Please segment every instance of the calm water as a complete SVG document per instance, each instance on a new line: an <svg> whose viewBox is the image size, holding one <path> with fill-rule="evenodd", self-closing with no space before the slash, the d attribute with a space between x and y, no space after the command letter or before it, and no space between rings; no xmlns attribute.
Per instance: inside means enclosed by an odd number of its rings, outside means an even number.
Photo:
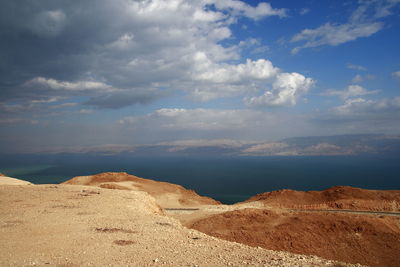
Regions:
<svg viewBox="0 0 400 267"><path fill-rule="evenodd" d="M79 175L87 175L109 171L124 171L141 177L180 184L197 192L214 198L226 203L232 203L244 200L258 193L288 188L299 190L319 190L338 185L347 185L371 189L400 189L400 159L396 156L296 157L210 157L205 158L161 157L106 156L56 155L58 156L18 156L10 157L0 156L0 172L36 183L59 183Z"/></svg>

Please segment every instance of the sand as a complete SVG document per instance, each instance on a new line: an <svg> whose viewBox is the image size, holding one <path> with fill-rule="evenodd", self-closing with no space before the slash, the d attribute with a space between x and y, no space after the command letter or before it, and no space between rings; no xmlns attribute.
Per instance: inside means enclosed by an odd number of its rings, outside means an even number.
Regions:
<svg viewBox="0 0 400 267"><path fill-rule="evenodd" d="M30 182L14 178L5 176L0 173L0 185L33 185Z"/></svg>
<svg viewBox="0 0 400 267"><path fill-rule="evenodd" d="M2 266L168 266L339 266L348 266L316 257L268 250L222 240L185 227L177 220L166 215L152 196L143 191L114 190L90 186L70 185L0 185L0 261Z"/></svg>
<svg viewBox="0 0 400 267"><path fill-rule="evenodd" d="M179 185L148 180L125 173L105 173L89 176L76 177L60 185L33 185L28 182L4 176L0 177L0 259L2 266L182 266L346 266L365 264L373 266L399 266L400 240L399 191L382 191L343 187L337 187L321 191L302 192L290 190L283 190L257 195L247 201L233 205L223 205L214 200L200 195Z"/></svg>

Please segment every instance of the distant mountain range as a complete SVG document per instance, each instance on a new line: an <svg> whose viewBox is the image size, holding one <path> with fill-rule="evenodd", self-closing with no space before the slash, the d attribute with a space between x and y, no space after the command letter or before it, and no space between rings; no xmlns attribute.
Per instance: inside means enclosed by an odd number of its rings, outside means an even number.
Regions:
<svg viewBox="0 0 400 267"><path fill-rule="evenodd" d="M205 140L185 140L147 145L107 145L88 147L60 148L52 150L40 151L40 153L51 154L67 153L76 154L89 154L112 155L123 154L146 155L216 155L249 156L298 156L341 155L383 154L400 154L400 135L360 134L355 135L312 136L288 138L275 142L243 142L227 139Z"/></svg>

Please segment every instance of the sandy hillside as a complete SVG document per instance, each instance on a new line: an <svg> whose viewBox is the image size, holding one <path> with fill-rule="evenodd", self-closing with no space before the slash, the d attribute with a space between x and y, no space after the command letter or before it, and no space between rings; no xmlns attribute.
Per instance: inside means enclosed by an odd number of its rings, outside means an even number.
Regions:
<svg viewBox="0 0 400 267"><path fill-rule="evenodd" d="M345 266L315 257L298 255L282 252L276 252L221 240L184 227L178 221L163 214L153 197L143 191L114 190L76 185L0 185L0 261L2 266L168 266Z"/></svg>
<svg viewBox="0 0 400 267"><path fill-rule="evenodd" d="M259 246L269 249L290 251L296 253L308 254L341 261L366 264L373 266L400 266L400 202L400 191L371 190L349 187L339 186L320 191L312 191L306 192L290 190L281 190L257 195L244 202L229 206L220 205L188 214L172 215L190 228L196 229L213 236L224 239L254 246Z"/></svg>
<svg viewBox="0 0 400 267"><path fill-rule="evenodd" d="M5 175L1 173L0 174L0 185L32 185L32 183L18 179L10 177L8 177Z"/></svg>
<svg viewBox="0 0 400 267"><path fill-rule="evenodd" d="M79 176L65 182L64 184L75 185L86 185L95 186L103 188L123 190L140 190L146 192L155 198L157 202L161 207L166 208L174 207L175 208L183 206L216 205L221 203L210 198L201 196L191 190L186 189L179 185L151 180L137 177L123 172L108 172L89 176Z"/></svg>

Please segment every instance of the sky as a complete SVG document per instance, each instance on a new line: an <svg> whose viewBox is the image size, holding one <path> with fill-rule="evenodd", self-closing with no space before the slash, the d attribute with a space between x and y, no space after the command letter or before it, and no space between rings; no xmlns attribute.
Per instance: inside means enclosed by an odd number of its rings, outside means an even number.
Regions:
<svg viewBox="0 0 400 267"><path fill-rule="evenodd" d="M87 0L78 1L56 0L0 0L0 147L3 152L35 152L80 147L151 144L198 141L214 143L218 140L244 142L267 142L295 136L306 136L375 133L393 135L400 134L400 0L273 0L269 1L209 0Z"/></svg>

